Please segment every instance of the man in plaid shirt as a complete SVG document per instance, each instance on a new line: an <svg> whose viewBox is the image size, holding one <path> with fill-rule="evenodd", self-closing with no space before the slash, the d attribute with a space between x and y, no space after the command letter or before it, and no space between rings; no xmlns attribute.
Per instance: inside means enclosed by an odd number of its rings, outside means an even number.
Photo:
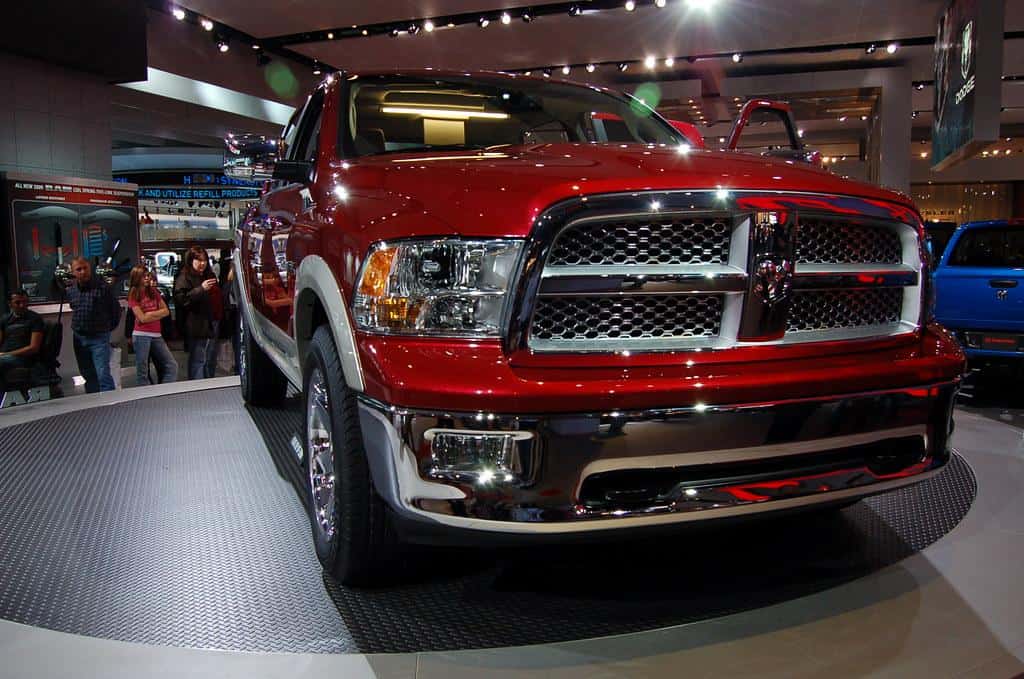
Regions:
<svg viewBox="0 0 1024 679"><path fill-rule="evenodd" d="M72 322L74 353L81 373L85 380L87 393L115 390L115 385L110 370L110 358L111 354L110 339L111 332L120 322L121 307L112 289L100 277L92 275L91 265L87 259L78 257L71 262L71 270L76 282L67 289L70 305L73 311Z"/></svg>

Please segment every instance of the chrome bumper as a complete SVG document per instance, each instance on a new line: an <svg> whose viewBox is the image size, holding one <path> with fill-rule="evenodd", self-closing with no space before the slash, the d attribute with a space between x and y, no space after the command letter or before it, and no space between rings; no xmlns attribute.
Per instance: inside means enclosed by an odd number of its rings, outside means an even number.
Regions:
<svg viewBox="0 0 1024 679"><path fill-rule="evenodd" d="M402 409L360 396L360 421L375 487L400 518L461 530L519 534L578 533L734 516L854 499L921 481L938 472L947 461L952 405L959 382L836 397L725 406L625 412L529 415L430 412ZM513 481L438 480L430 475L429 448L422 434L432 428L532 432L534 445L519 466L522 473Z"/></svg>

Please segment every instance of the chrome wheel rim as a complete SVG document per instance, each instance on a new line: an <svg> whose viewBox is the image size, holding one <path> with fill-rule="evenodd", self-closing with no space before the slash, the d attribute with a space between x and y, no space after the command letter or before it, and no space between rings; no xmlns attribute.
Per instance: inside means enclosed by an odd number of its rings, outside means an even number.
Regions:
<svg viewBox="0 0 1024 679"><path fill-rule="evenodd" d="M308 384L307 411L307 450L310 497L315 527L323 541L329 541L334 537L336 520L335 511L335 485L333 440L327 387L320 368L314 368Z"/></svg>
<svg viewBox="0 0 1024 679"><path fill-rule="evenodd" d="M239 324L239 363L238 368L240 376L240 381L244 383L246 380L249 372L247 363L248 359L248 353L246 344L247 338L247 334L244 320L240 313Z"/></svg>

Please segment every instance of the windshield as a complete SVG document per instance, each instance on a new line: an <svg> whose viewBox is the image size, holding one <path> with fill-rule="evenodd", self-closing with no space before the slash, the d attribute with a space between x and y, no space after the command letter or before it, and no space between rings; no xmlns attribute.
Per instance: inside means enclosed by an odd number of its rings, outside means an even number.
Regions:
<svg viewBox="0 0 1024 679"><path fill-rule="evenodd" d="M446 77L442 79L373 77L351 81L349 130L351 134L348 154L363 155L423 150L478 149L531 143L600 142L680 144L685 140L677 132L639 101L622 98L586 87L540 81Z"/></svg>
<svg viewBox="0 0 1024 679"><path fill-rule="evenodd" d="M956 266L995 268L1024 268L1024 229L1011 227L988 227L971 229L963 233L950 256L949 265Z"/></svg>

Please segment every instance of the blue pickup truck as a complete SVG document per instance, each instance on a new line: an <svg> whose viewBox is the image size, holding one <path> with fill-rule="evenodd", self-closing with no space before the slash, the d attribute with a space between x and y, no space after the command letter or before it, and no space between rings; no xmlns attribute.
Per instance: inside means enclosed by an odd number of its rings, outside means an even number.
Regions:
<svg viewBox="0 0 1024 679"><path fill-rule="evenodd" d="M934 272L936 301L935 314L938 321L954 332L963 345L970 361L979 367L985 364L1011 364L1019 370L1024 364L1024 314L1024 219L966 223L954 232Z"/></svg>

